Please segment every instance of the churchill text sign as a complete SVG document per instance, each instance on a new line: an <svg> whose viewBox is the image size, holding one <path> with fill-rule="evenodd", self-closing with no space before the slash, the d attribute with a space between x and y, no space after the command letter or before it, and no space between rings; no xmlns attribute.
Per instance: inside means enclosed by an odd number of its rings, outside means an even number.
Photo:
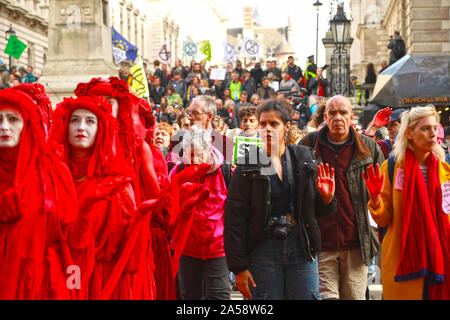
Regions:
<svg viewBox="0 0 450 320"><path fill-rule="evenodd" d="M450 103L450 97L419 97L415 98L402 98L402 103L405 104L415 104L434 103Z"/></svg>

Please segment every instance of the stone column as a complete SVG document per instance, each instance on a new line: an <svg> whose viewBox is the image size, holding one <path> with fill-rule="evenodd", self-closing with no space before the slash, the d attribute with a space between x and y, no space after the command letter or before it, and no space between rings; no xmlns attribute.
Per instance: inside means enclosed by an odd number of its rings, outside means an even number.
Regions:
<svg viewBox="0 0 450 320"><path fill-rule="evenodd" d="M118 75L118 69L113 65L111 33L110 26L104 23L102 6L107 4L102 0L50 0L48 43L47 61L44 67L40 81L46 88L48 92L53 94L52 100L54 104L62 101L62 97L73 96L73 92L79 82L87 82L94 77L109 77Z"/></svg>

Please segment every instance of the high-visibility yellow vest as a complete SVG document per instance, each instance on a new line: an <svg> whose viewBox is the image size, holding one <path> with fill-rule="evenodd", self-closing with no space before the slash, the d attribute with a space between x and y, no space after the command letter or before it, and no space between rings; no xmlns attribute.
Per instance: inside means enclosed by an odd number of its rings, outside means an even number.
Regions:
<svg viewBox="0 0 450 320"><path fill-rule="evenodd" d="M309 71L309 66L313 64L310 62L309 62L306 67L305 77L307 81L308 80L310 79L308 78L315 78L317 76L316 73Z"/></svg>
<svg viewBox="0 0 450 320"><path fill-rule="evenodd" d="M360 104L361 100L362 93L360 89L358 87L357 92L357 97L358 97L357 102L358 106ZM355 82L355 86L358 86L361 85L357 82Z"/></svg>
<svg viewBox="0 0 450 320"><path fill-rule="evenodd" d="M234 83L233 80L230 84L230 95L233 100L240 100L242 88L242 84L239 80L237 83Z"/></svg>

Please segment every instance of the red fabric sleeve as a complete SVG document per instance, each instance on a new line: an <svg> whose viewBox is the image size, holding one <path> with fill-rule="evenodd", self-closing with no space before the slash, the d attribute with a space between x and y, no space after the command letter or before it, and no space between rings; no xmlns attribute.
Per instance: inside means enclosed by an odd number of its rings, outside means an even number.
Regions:
<svg viewBox="0 0 450 320"><path fill-rule="evenodd" d="M18 196L14 189L11 188L1 194L0 195L0 223L8 224L17 222L21 218L22 214L20 203Z"/></svg>

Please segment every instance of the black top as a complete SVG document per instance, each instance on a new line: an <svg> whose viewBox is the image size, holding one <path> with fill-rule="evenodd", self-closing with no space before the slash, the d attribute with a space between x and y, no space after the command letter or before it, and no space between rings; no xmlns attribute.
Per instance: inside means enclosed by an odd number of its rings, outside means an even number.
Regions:
<svg viewBox="0 0 450 320"><path fill-rule="evenodd" d="M288 182L286 158L285 154L281 157L282 171L282 175L283 179L281 181L277 173L269 176L270 180L270 186L271 194L270 192L271 202L271 216L275 217L279 217L285 215L291 211L290 206L291 201L290 192L290 187Z"/></svg>

